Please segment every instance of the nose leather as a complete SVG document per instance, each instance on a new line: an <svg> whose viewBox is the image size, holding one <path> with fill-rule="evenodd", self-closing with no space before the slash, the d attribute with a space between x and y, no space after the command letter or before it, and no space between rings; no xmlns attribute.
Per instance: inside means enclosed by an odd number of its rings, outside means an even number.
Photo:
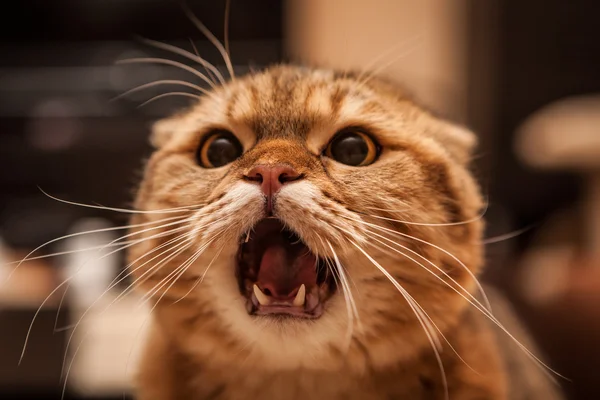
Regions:
<svg viewBox="0 0 600 400"><path fill-rule="evenodd" d="M252 168L246 175L249 180L254 181L260 184L261 189L267 200L266 207L267 215L272 215L273 203L273 197L286 183L298 180L302 176L293 168L284 164L275 164L273 165L258 165Z"/></svg>

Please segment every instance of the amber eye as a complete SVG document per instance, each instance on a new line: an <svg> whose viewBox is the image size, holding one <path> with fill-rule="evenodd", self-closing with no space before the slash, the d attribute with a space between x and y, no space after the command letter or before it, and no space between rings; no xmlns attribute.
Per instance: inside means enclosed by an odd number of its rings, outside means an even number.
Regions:
<svg viewBox="0 0 600 400"><path fill-rule="evenodd" d="M357 130L345 130L335 135L325 150L325 155L341 163L352 166L363 166L368 165L375 161L378 153L378 148L374 141L366 134Z"/></svg>
<svg viewBox="0 0 600 400"><path fill-rule="evenodd" d="M230 132L222 130L217 130L208 134L203 141L197 153L197 158L200 165L206 168L214 168L223 166L234 161L242 155L243 149L241 144L237 138Z"/></svg>

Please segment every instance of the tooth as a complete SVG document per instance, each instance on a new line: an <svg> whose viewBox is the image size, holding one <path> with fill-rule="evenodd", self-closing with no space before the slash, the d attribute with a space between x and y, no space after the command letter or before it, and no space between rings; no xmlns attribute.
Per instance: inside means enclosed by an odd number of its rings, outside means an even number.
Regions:
<svg viewBox="0 0 600 400"><path fill-rule="evenodd" d="M303 306L305 302L305 297L306 291L305 286L306 285L302 284L299 289L293 303L294 306Z"/></svg>
<svg viewBox="0 0 600 400"><path fill-rule="evenodd" d="M254 294L261 305L268 305L271 303L271 299L261 291L259 287L255 284L254 284L253 288Z"/></svg>
<svg viewBox="0 0 600 400"><path fill-rule="evenodd" d="M248 231L244 242L247 243L249 240L250 235L250 231Z"/></svg>

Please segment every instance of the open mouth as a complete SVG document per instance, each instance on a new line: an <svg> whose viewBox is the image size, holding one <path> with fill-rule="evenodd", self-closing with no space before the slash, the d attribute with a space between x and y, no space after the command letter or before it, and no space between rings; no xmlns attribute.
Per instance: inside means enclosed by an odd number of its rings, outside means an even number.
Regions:
<svg viewBox="0 0 600 400"><path fill-rule="evenodd" d="M325 303L335 291L336 285L325 261L312 253L296 234L288 229L275 217L261 220L248 235L243 237L238 252L236 273L241 293L247 298L246 306L250 315L260 315L287 316L302 318L317 318L322 315Z"/></svg>

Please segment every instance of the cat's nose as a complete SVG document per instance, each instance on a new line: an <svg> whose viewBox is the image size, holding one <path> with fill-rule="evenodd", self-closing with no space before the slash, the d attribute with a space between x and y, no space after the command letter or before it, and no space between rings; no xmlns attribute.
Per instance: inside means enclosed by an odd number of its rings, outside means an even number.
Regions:
<svg viewBox="0 0 600 400"><path fill-rule="evenodd" d="M267 215L272 215L272 201L273 197L281 188L286 183L300 179L301 175L293 168L287 165L281 164L276 164L274 165L258 165L254 167L246 174L246 178L252 181L259 183L262 191L265 195L267 199L266 209Z"/></svg>

